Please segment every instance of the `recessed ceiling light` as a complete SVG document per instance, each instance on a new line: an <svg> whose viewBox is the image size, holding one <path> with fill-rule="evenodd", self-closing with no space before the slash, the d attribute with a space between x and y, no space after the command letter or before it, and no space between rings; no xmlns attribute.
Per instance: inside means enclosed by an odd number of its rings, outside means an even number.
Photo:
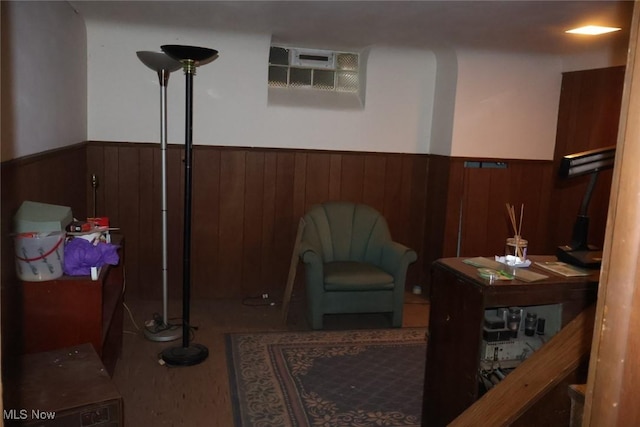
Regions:
<svg viewBox="0 0 640 427"><path fill-rule="evenodd" d="M593 35L598 35L606 33L613 32L621 30L621 28L613 27L606 27L593 25L585 26L565 31L568 33L576 34Z"/></svg>

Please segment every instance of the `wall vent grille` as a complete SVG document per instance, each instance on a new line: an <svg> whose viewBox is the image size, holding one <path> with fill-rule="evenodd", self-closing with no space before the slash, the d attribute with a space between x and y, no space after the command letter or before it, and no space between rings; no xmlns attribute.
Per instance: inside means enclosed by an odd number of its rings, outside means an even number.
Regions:
<svg viewBox="0 0 640 427"><path fill-rule="evenodd" d="M270 46L268 82L270 87L285 88L306 88L318 90L357 93L359 89L359 54L355 53L296 48L290 48L278 46Z"/></svg>

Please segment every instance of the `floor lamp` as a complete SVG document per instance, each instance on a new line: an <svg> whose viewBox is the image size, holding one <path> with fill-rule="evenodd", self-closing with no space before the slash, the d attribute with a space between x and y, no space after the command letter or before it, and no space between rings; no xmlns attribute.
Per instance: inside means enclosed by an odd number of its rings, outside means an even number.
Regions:
<svg viewBox="0 0 640 427"><path fill-rule="evenodd" d="M183 265L183 319L182 346L165 349L162 353L162 360L169 365L180 366L187 366L199 364L207 358L209 353L208 348L202 345L190 343L190 308L191 264L190 259L191 241L192 153L193 92L193 78L197 67L204 61L214 60L218 53L216 50L193 46L171 45L164 45L160 47L164 53L181 63L185 74L186 82L185 144L184 216Z"/></svg>
<svg viewBox="0 0 640 427"><path fill-rule="evenodd" d="M179 326L169 324L167 314L167 290L168 286L167 259L167 160L166 156L167 144L167 87L170 73L181 68L182 64L161 52L143 51L138 51L137 56L146 66L157 73L160 85L161 125L161 185L162 189L161 196L162 231L162 283L163 311L161 319L154 319L147 322L144 332L147 339L161 342L172 341L181 337L181 330Z"/></svg>

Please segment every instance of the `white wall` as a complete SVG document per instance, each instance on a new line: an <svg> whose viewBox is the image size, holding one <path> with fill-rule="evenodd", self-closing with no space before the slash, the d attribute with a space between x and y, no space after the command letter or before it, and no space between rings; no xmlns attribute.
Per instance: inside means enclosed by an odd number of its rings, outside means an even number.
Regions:
<svg viewBox="0 0 640 427"><path fill-rule="evenodd" d="M236 34L162 27L140 27L92 22L88 25L89 71L89 138L93 140L147 142L155 142L159 140L158 88L157 77L139 62L135 55L136 50L157 50L165 43L190 44L211 47L220 50L220 59L198 69L194 85L194 144L420 153L430 153L463 157L513 158L549 160L553 158L558 107L562 75L569 63L559 56L514 54L484 51L427 51L372 46L368 51L365 105L363 110L334 108L295 107L268 104L267 61L270 38L269 34ZM169 142L179 143L184 141L184 79L180 71L171 76L169 87ZM608 66L606 57L580 58L581 65Z"/></svg>
<svg viewBox="0 0 640 427"><path fill-rule="evenodd" d="M595 54L569 58L470 51L429 51L373 46L367 52L367 90L364 110L297 108L268 104L266 77L270 34L239 34L94 22L88 22L86 40L84 22L65 2L2 2L2 161L88 140L145 142L156 143L159 139L159 88L157 76L137 59L136 50L159 50L161 44L190 44L212 47L220 51L220 59L198 69L194 84L194 144L214 145L305 148L442 154L452 156L539 159L550 159L553 153L561 77L563 71L611 66L624 62L624 52ZM181 70L173 74L169 83L169 143L184 142L184 78Z"/></svg>
<svg viewBox="0 0 640 427"><path fill-rule="evenodd" d="M0 159L4 161L85 141L87 137L86 67L87 61L86 32L83 18L77 15L67 2L10 2L2 1L2 144L0 152Z"/></svg>
<svg viewBox="0 0 640 427"><path fill-rule="evenodd" d="M428 153L435 84L435 57L432 52L416 50L381 47L372 47L368 53L365 110L337 110L270 106L266 112L267 125L264 129L267 146L365 151L417 153ZM259 79L266 82L266 74Z"/></svg>
<svg viewBox="0 0 640 427"><path fill-rule="evenodd" d="M458 74L457 55L453 49L445 48L435 50L437 66L436 77L436 86L434 96L434 105L431 132L431 154L447 156L451 156L453 125L455 112Z"/></svg>
<svg viewBox="0 0 640 427"><path fill-rule="evenodd" d="M458 75L451 156L458 156L549 160L553 157L561 82L562 60L555 56L509 54L490 52L458 51Z"/></svg>
<svg viewBox="0 0 640 427"><path fill-rule="evenodd" d="M369 51L367 63L367 90L364 110L352 110L268 105L267 67L270 35L217 33L211 31L105 25L99 22L88 25L89 139L94 140L140 142L155 142L159 140L159 89L157 76L137 59L136 50L160 50L161 44L188 44L213 48L220 52L218 60L198 68L194 83L194 117L193 132L194 144L212 145L301 148L422 153L428 152L435 83L435 56L429 51L375 47ZM184 142L184 77L181 71L172 74L168 87L168 139L170 143Z"/></svg>
<svg viewBox="0 0 640 427"><path fill-rule="evenodd" d="M563 57L563 72L579 71L589 69L602 68L616 66L625 65L627 61L628 48L621 48L618 50L608 50L603 49L580 54L570 55Z"/></svg>
<svg viewBox="0 0 640 427"><path fill-rule="evenodd" d="M510 54L484 51L460 51L456 52L457 63L450 61L453 75L453 67L457 65L457 83L455 89L455 107L453 115L453 132L449 153L441 151L435 153L460 157L479 157L545 160L552 160L554 155L558 109L563 72L624 65L626 61L626 51L613 52L601 51L578 55L566 56Z"/></svg>

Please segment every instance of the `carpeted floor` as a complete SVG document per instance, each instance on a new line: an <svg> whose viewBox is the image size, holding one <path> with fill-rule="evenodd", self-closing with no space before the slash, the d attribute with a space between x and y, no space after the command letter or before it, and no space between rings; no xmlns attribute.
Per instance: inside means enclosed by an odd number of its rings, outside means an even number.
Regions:
<svg viewBox="0 0 640 427"><path fill-rule="evenodd" d="M336 427L395 426L419 426L422 404L422 390L426 345L424 328L299 332L276 332L256 334L228 334L226 340L230 384L236 427L332 426Z"/></svg>

